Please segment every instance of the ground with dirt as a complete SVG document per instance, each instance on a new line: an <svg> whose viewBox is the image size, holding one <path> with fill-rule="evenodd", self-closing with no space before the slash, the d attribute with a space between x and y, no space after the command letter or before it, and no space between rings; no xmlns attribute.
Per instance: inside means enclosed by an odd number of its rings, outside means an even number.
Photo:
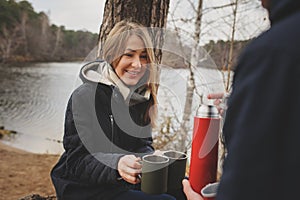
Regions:
<svg viewBox="0 0 300 200"><path fill-rule="evenodd" d="M6 145L0 142L0 159L1 157L0 166L0 200L16 200L21 199L25 197L28 199L56 199L52 197L55 196L55 191L50 178L50 171L57 161L60 155L36 154L30 153L20 150L14 148ZM37 194L39 195L32 195ZM47 197L49 198L42 198Z"/></svg>

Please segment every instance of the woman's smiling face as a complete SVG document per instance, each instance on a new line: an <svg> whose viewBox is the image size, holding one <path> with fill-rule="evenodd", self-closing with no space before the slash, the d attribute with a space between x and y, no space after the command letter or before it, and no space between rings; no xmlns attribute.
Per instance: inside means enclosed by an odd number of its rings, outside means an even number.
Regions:
<svg viewBox="0 0 300 200"><path fill-rule="evenodd" d="M116 73L119 77L125 84L129 86L133 86L137 84L139 81L144 75L146 71L147 67L147 62L148 62L146 49L144 44L140 37L136 36L137 35L134 35L130 36L126 44L126 46L125 51L121 57L119 62L114 68L116 72Z"/></svg>

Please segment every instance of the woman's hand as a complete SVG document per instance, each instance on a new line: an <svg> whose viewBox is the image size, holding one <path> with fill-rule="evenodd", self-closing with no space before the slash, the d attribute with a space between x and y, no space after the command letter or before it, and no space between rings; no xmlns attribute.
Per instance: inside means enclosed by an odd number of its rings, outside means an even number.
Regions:
<svg viewBox="0 0 300 200"><path fill-rule="evenodd" d="M187 200L203 200L202 196L193 190L191 186L189 181L185 179L182 182L183 186L183 190L187 198Z"/></svg>
<svg viewBox="0 0 300 200"><path fill-rule="evenodd" d="M118 163L118 169L117 169L121 177L126 181L133 184L136 184L140 182L140 180L137 175L141 173L142 164L141 166L141 159L133 155L126 155L122 157L121 157Z"/></svg>

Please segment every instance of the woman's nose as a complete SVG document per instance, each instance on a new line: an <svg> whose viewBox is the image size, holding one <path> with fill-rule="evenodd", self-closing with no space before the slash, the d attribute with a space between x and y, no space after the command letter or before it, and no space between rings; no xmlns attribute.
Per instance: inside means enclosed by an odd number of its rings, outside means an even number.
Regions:
<svg viewBox="0 0 300 200"><path fill-rule="evenodd" d="M132 64L133 67L137 68L141 68L142 65L141 64L140 58L137 56L135 57L134 58Z"/></svg>

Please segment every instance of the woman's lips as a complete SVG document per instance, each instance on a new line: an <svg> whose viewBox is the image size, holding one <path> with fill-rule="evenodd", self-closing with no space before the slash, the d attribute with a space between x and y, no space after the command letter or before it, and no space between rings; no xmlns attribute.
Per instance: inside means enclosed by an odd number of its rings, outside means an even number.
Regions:
<svg viewBox="0 0 300 200"><path fill-rule="evenodd" d="M137 75L142 71L133 71L125 70L125 72L129 73L131 75Z"/></svg>

